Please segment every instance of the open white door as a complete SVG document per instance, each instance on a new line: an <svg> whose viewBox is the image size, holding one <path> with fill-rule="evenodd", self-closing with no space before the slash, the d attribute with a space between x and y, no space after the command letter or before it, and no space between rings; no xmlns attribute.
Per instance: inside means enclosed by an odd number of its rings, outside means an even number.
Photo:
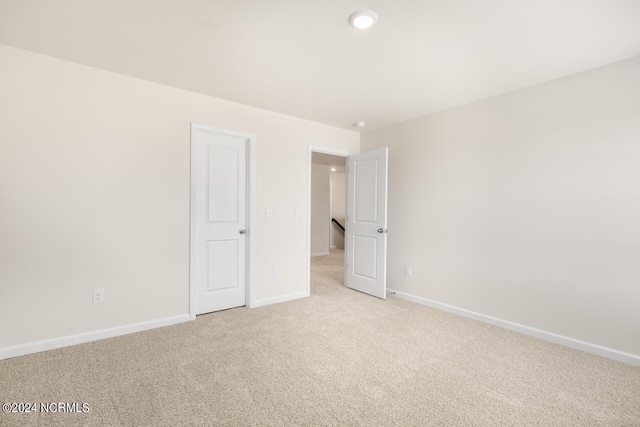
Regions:
<svg viewBox="0 0 640 427"><path fill-rule="evenodd" d="M345 249L346 255L345 282L348 287L383 299L386 297L387 193L387 166L388 148L380 149L349 156L348 160L347 181L347 208Z"/></svg>

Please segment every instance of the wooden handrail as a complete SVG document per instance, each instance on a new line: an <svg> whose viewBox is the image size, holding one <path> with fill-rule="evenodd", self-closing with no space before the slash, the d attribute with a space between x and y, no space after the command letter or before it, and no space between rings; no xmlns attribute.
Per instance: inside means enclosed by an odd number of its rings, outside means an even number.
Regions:
<svg viewBox="0 0 640 427"><path fill-rule="evenodd" d="M345 232L345 228L334 218L332 218L332 222L336 224L343 232Z"/></svg>

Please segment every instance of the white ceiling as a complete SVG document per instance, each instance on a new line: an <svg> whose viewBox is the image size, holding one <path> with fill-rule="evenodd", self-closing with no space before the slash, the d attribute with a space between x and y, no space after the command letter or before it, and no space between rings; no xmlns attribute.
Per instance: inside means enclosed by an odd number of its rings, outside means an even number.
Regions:
<svg viewBox="0 0 640 427"><path fill-rule="evenodd" d="M0 0L0 42L64 59L282 113L359 131L365 131L640 55L640 0L211 0ZM368 30L356 30L346 23L350 13L363 8L375 9L379 16L378 24ZM352 128L352 123L361 119L369 124L363 129Z"/></svg>
<svg viewBox="0 0 640 427"><path fill-rule="evenodd" d="M312 164L315 164L329 166L336 169L336 173L345 173L346 169L346 158L338 156L322 153L312 152Z"/></svg>

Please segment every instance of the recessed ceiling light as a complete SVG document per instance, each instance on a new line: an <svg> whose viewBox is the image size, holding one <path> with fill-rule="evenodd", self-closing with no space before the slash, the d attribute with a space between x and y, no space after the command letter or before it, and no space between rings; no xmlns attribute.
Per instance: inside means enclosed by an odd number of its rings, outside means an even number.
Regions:
<svg viewBox="0 0 640 427"><path fill-rule="evenodd" d="M362 121L358 121L353 124L353 126L358 127L365 127L366 123L367 122Z"/></svg>
<svg viewBox="0 0 640 427"><path fill-rule="evenodd" d="M331 168L330 170L334 172L336 171L336 168Z"/></svg>
<svg viewBox="0 0 640 427"><path fill-rule="evenodd" d="M374 11L370 10L361 10L353 13L349 18L349 24L358 29L366 29L370 27L375 24L378 20L378 15Z"/></svg>

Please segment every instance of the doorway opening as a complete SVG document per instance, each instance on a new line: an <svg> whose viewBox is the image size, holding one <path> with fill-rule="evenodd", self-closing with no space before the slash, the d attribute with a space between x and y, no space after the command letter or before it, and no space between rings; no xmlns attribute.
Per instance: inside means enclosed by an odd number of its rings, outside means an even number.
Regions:
<svg viewBox="0 0 640 427"><path fill-rule="evenodd" d="M312 294L311 284L312 256L315 264L320 263L319 257L328 256L327 261L333 263L335 270L330 273L335 290L339 285L382 299L386 299L387 209L388 148L385 147L357 154L351 154L318 147L310 146L308 157L308 190L307 287L308 295ZM339 213L336 209L331 216L331 175L326 173L338 172L338 166L346 162L346 182L344 210L345 216L343 227L338 227L339 220L331 221ZM344 249L341 255L343 261L332 259L331 241L333 227L344 228ZM324 192L325 207L316 209L317 204L312 202L323 180L327 183L320 192ZM312 220L320 225L322 231L312 233ZM336 184L333 194L338 197L340 187ZM338 255L337 240L334 235L335 250ZM320 166L325 166L324 178L320 178L324 171ZM314 174L314 163L318 165ZM315 210L325 213L314 214Z"/></svg>
<svg viewBox="0 0 640 427"><path fill-rule="evenodd" d="M309 204L308 209L309 215L308 258L308 287L310 294L317 291L317 286L327 286L344 285L345 263L344 259L346 218L346 164L349 153L341 152L318 147L310 147L309 154Z"/></svg>

